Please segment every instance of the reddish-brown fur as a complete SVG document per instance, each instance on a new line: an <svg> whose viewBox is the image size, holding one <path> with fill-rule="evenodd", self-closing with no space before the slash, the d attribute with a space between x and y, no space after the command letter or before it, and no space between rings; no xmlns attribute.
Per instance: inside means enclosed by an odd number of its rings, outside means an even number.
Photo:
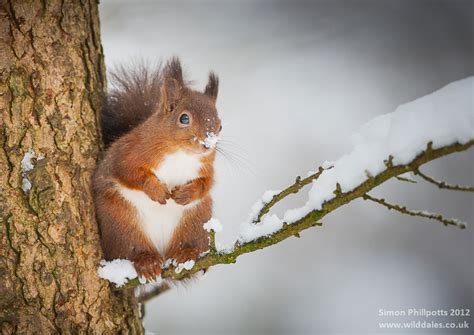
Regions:
<svg viewBox="0 0 474 335"><path fill-rule="evenodd" d="M95 173L93 181L97 219L100 227L102 246L106 260L121 258L133 261L137 272L147 278L159 275L163 261L171 257L179 263L189 260L196 260L199 254L208 250L208 234L202 227L212 216L212 201L209 192L213 184L215 150L203 147L195 138L203 140L207 132L219 133L221 125L215 106L219 79L212 73L204 93L191 90L185 84L182 77L180 63L174 58L165 68L163 72L155 72L152 80L135 77L135 81L122 77L122 89L114 91L114 104L119 112L115 117L124 117L133 129L122 129L125 125L117 122L110 125L110 134L121 134L119 138L107 137L109 146ZM173 234L166 252L161 256L140 225L136 208L122 196L118 190L118 186L144 191L149 198L162 204L172 199L179 204L184 205L196 200L201 200L196 206L186 209ZM153 173L167 155L179 150L194 152L211 151L201 159L202 165L197 178L184 185L179 185L170 190ZM184 110L190 115L192 120L190 127L184 127L176 121ZM110 103L106 110L108 121L114 116ZM138 94L141 86L147 96ZM121 102L126 102L126 106L120 106Z"/></svg>

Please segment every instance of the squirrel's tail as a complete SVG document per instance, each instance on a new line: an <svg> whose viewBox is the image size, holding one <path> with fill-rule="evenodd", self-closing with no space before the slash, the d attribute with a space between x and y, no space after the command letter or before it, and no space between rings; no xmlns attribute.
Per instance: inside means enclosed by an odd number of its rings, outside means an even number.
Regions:
<svg viewBox="0 0 474 335"><path fill-rule="evenodd" d="M160 87L163 76L163 72L160 65L151 68L142 62L140 64L131 66L121 66L116 68L110 75L111 88L109 91L105 104L101 113L100 121L103 141L106 147L114 141L144 121L153 113L160 98Z"/></svg>

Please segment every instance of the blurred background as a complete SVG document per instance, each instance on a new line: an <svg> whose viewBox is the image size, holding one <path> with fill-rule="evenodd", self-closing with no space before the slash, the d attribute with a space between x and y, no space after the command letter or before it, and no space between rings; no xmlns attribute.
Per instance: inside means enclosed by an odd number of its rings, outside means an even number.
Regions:
<svg viewBox="0 0 474 335"><path fill-rule="evenodd" d="M195 88L204 89L209 69L215 70L221 78L218 107L223 123L223 136L227 157L218 157L214 216L223 222L224 230L217 238L222 244L235 240L241 222L245 221L252 205L268 189L282 189L326 160L334 160L351 150L350 134L375 116L391 112L399 105L436 90L448 83L474 74L473 29L474 2L450 0L338 1L132 1L102 0L100 6L103 43L107 67L141 57L154 62L178 55ZM471 322L471 330L413 330L418 334L473 334L472 317L400 318L379 316L379 310L470 308L472 315L474 290L473 247L474 227L473 194L440 190L421 181L416 185L392 180L371 193L413 208L441 212L468 222L470 226L465 231L443 226L439 223L400 215L362 200L355 201L325 218L322 227L304 231L300 239L292 238L269 248L240 257L235 265L214 266L201 280L166 293L147 304L145 326L148 331L161 334L353 334L382 333L378 322L412 321ZM436 161L424 167L422 171L452 183L474 184L474 154L473 150ZM304 204L308 195L304 192L276 207L276 213Z"/></svg>

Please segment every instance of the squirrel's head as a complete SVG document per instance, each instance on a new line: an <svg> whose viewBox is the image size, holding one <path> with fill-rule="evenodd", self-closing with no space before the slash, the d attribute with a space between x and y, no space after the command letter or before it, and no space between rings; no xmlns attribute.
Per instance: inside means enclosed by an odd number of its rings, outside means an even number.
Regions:
<svg viewBox="0 0 474 335"><path fill-rule="evenodd" d="M182 148L197 153L202 153L209 152L214 150L219 134L222 129L221 121L218 116L216 105L219 81L217 76L212 71L209 75L208 82L203 92L196 91L189 88L184 84L182 71L180 63L177 58L173 58L166 66L163 79L160 90L160 95L159 114L163 122L166 126L167 132L166 136Z"/></svg>

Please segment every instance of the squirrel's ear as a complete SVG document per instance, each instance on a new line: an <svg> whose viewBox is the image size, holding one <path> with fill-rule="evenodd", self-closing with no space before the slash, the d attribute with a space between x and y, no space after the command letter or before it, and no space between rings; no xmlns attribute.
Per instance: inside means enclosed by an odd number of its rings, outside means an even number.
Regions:
<svg viewBox="0 0 474 335"><path fill-rule="evenodd" d="M161 86L160 91L160 100L161 106L160 110L164 112L171 112L174 108L178 101L181 97L183 88L176 79L172 78L165 78Z"/></svg>
<svg viewBox="0 0 474 335"><path fill-rule="evenodd" d="M219 80L217 75L215 73L211 72L210 71L208 83L206 86L204 93L210 97L214 100L216 100L217 99L218 91Z"/></svg>

